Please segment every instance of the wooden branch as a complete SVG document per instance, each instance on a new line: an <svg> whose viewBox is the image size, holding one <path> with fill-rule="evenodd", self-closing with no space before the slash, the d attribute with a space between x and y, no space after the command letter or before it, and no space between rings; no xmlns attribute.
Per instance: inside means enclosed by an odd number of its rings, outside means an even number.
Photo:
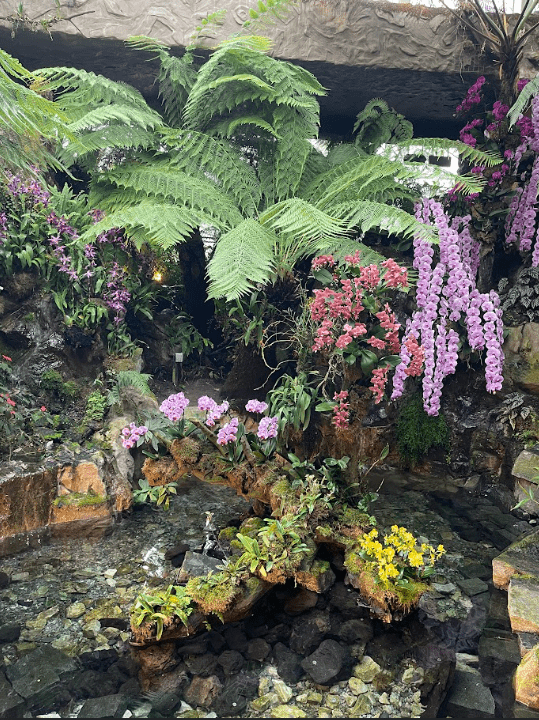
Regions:
<svg viewBox="0 0 539 720"><path fill-rule="evenodd" d="M219 445L213 432L197 419L192 418L190 421L196 427L203 432L203 433L219 452L221 456L226 457L226 453L223 447Z"/></svg>

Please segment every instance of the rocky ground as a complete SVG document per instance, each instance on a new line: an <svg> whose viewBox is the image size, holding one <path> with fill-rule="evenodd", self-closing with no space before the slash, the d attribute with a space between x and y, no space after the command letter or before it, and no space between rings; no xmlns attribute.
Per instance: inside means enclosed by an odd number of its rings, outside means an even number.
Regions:
<svg viewBox="0 0 539 720"><path fill-rule="evenodd" d="M414 717L512 716L513 708L510 678L521 656L516 636L510 632L506 594L492 588L492 559L531 526L503 510L503 498L480 496L442 478L425 478L380 469L370 480L374 488L383 480L379 499L371 506L382 527L398 522L431 543L443 542L447 551L434 578L433 591L423 597L419 609L403 622L388 626L371 617L356 593L343 584L344 574L336 568L338 582L323 596L283 585L265 597L251 618L231 626L219 627L189 640L157 646L150 652L130 651L128 625L130 603L142 588L173 580L180 558L171 549L183 543L196 551L204 542L205 510L212 512L218 528L229 524L247 512L247 504L228 489L191 480L183 481L168 513L143 507L114 528L113 533L97 542L71 540L31 550L3 560L0 577L2 616L0 624L0 716L19 717L25 711L34 716L54 712L63 717ZM452 686L442 708L438 710L447 686Z"/></svg>

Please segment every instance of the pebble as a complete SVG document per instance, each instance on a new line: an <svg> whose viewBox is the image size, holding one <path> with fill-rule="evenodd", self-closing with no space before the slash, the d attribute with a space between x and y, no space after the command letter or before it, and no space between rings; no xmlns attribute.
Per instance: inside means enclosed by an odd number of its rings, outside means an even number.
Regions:
<svg viewBox="0 0 539 720"><path fill-rule="evenodd" d="M67 608L66 613L66 618L71 619L76 619L80 617L86 613L86 605L82 602L75 602Z"/></svg>

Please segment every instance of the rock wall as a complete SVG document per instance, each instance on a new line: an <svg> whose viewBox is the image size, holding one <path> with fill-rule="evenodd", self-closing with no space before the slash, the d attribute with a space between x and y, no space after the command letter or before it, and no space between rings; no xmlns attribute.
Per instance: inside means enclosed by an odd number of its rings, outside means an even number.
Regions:
<svg viewBox="0 0 539 720"><path fill-rule="evenodd" d="M454 123L453 112L467 86L480 74L494 74L494 70L450 15L442 9L363 0L301 0L285 19L258 31L272 37L275 56L298 62L313 72L331 93L321 104L324 116L353 117L371 97L381 96L414 122ZM62 19L51 27L52 43L48 33L18 29L12 38L12 17L19 0L5 0L0 25L0 46L31 67L68 64L131 82L150 97L156 93L153 70L144 54L126 51L121 45L131 35L150 35L179 50L187 44L196 25L209 13L222 8L227 8L225 23L215 36L207 40L208 47L240 29L253 2L239 3L235 0L126 0L66 0L60 3ZM33 0L26 12L34 21L55 17L53 0ZM529 45L528 55L536 49Z"/></svg>

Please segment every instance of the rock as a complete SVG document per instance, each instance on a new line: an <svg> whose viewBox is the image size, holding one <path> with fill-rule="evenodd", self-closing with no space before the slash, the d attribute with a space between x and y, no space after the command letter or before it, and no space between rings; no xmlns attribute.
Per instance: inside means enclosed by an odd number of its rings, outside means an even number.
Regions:
<svg viewBox="0 0 539 720"><path fill-rule="evenodd" d="M336 677L347 660L347 652L339 643L334 640L324 640L316 650L302 661L301 665L314 681L319 684L325 684L330 680Z"/></svg>
<svg viewBox="0 0 539 720"><path fill-rule="evenodd" d="M313 650L330 630L330 626L329 615L319 611L313 610L295 623L291 635L289 645L292 651L300 654L305 655Z"/></svg>
<svg viewBox="0 0 539 720"><path fill-rule="evenodd" d="M321 594L325 592L332 586L335 581L335 574L331 569L329 561L315 559L308 571L297 571L295 574L295 579L298 584L314 592Z"/></svg>
<svg viewBox="0 0 539 720"><path fill-rule="evenodd" d="M356 717L367 716L371 713L372 709L372 703L367 695L363 694L359 696L350 710L350 717Z"/></svg>
<svg viewBox="0 0 539 720"><path fill-rule="evenodd" d="M423 670L424 676L423 682L419 685L421 692L421 703L425 706L424 717L429 718L438 718L439 709L446 696L449 689L452 685L456 663L456 655L454 647L446 648L434 643L430 643L413 648L413 660L416 665Z"/></svg>
<svg viewBox="0 0 539 720"><path fill-rule="evenodd" d="M508 592L508 608L511 625L513 632L526 632L535 633L539 632L539 578L525 578L513 577L510 582Z"/></svg>
<svg viewBox="0 0 539 720"><path fill-rule="evenodd" d="M214 675L207 678L195 676L192 680L188 688L184 694L185 701L191 705L200 707L209 708L223 687L218 677Z"/></svg>
<svg viewBox="0 0 539 720"><path fill-rule="evenodd" d="M169 672L159 674L152 677L147 680L143 688L146 692L162 694L163 693L171 693L181 695L185 681L188 679L187 666L181 663Z"/></svg>
<svg viewBox="0 0 539 720"><path fill-rule="evenodd" d="M223 634L224 639L230 650L237 651L244 651L247 643L247 637L242 628L238 626L235 627L228 627L224 629Z"/></svg>
<svg viewBox="0 0 539 720"><path fill-rule="evenodd" d="M271 650L271 646L262 638L257 638L252 640L247 644L246 653L246 659L258 662L262 662L268 655Z"/></svg>
<svg viewBox="0 0 539 720"><path fill-rule="evenodd" d="M234 675L240 672L244 665L245 661L241 653L235 650L226 650L218 658L218 662L222 667L225 675L229 676Z"/></svg>
<svg viewBox="0 0 539 720"><path fill-rule="evenodd" d="M128 698L123 695L114 694L86 700L77 717L84 718L122 718L128 706Z"/></svg>
<svg viewBox="0 0 539 720"><path fill-rule="evenodd" d="M536 445L534 448L521 451L514 464L512 470L512 475L514 482L514 493L516 502L525 501L520 507L523 511L528 513L533 516L539 515L539 505L535 501L529 499L531 491L532 496L538 496L539 487L539 446Z"/></svg>
<svg viewBox="0 0 539 720"><path fill-rule="evenodd" d="M510 579L515 575L530 575L534 577L539 577L539 530L536 530L520 540L515 542L500 555L492 560L493 579L494 585L498 588L504 590L508 589Z"/></svg>
<svg viewBox="0 0 539 720"><path fill-rule="evenodd" d="M488 632L484 631L479 641L479 668L483 682L488 686L494 686L510 680L521 659L517 638L510 632L497 630Z"/></svg>
<svg viewBox="0 0 539 720"><path fill-rule="evenodd" d="M464 593L470 597L488 591L488 584L478 578L470 578L468 579L457 580L458 585Z"/></svg>
<svg viewBox="0 0 539 720"><path fill-rule="evenodd" d="M342 614L345 619L351 619L360 617L364 615L363 609L358 605L359 597L358 593L342 583L338 582L333 585L329 592L329 601L330 605L338 610Z"/></svg>
<svg viewBox="0 0 539 720"><path fill-rule="evenodd" d="M293 705L279 705L274 707L270 711L270 717L275 718L301 718L308 717L304 711L297 707Z"/></svg>
<svg viewBox="0 0 539 720"><path fill-rule="evenodd" d="M367 618L355 618L342 623L338 631L339 638L347 643L357 643L358 641L365 644L371 640L373 636L373 630L372 621Z"/></svg>
<svg viewBox="0 0 539 720"><path fill-rule="evenodd" d="M66 611L66 618L71 619L76 619L80 617L85 614L86 610L86 605L82 602L76 602L69 606Z"/></svg>
<svg viewBox="0 0 539 720"><path fill-rule="evenodd" d="M532 649L539 644L539 634L531 633L517 633L518 643L520 655L520 658L522 658L526 655L528 651Z"/></svg>
<svg viewBox="0 0 539 720"><path fill-rule="evenodd" d="M19 639L21 631L21 626L17 623L7 623L0 626L0 643L6 643L15 642Z"/></svg>
<svg viewBox="0 0 539 720"><path fill-rule="evenodd" d="M275 660L278 674L286 683L294 684L303 676L304 671L301 665L302 657L292 651L286 646L279 642L274 647Z"/></svg>
<svg viewBox="0 0 539 720"><path fill-rule="evenodd" d="M533 710L539 710L539 656L538 658L539 645L527 653L521 661L517 669L514 680L515 694L515 699Z"/></svg>
<svg viewBox="0 0 539 720"><path fill-rule="evenodd" d="M136 651L136 658L140 665L140 669L138 677L141 686L144 691L148 690L151 682L154 677L162 674L174 668L179 662L175 650L175 643L171 642L166 642L156 645L152 645L146 648Z"/></svg>
<svg viewBox="0 0 539 720"><path fill-rule="evenodd" d="M3 672L0 670L0 718L17 718L23 716L25 705L24 699L18 694L15 691L7 680Z"/></svg>
<svg viewBox="0 0 539 720"><path fill-rule="evenodd" d="M361 680L366 683L371 683L381 673L381 666L373 660L370 656L365 655L362 659L360 663L355 666L352 671L353 676Z"/></svg>
<svg viewBox="0 0 539 720"><path fill-rule="evenodd" d="M227 679L223 689L212 705L218 717L240 717L246 709L249 701L256 697L258 681L256 677L241 673L233 677Z"/></svg>
<svg viewBox="0 0 539 720"><path fill-rule="evenodd" d="M445 707L447 715L462 718L494 718L495 704L490 690L483 684L479 672L470 670L464 671L459 670L455 672L454 681L452 686L448 693Z"/></svg>
<svg viewBox="0 0 539 720"><path fill-rule="evenodd" d="M367 692L369 688L367 684L360 679L353 676L349 679L348 684L351 692L355 695L359 695Z"/></svg>
<svg viewBox="0 0 539 720"><path fill-rule="evenodd" d="M292 689L281 680L274 680L273 687L275 693L282 704L286 704L293 697L293 693Z"/></svg>
<svg viewBox="0 0 539 720"><path fill-rule="evenodd" d="M44 645L23 656L15 663L6 667L6 674L13 687L14 691L27 700L27 708L39 709L46 707L53 709L67 703L72 698L61 681L70 676L77 670L77 664L75 660L50 646Z"/></svg>
<svg viewBox="0 0 539 720"><path fill-rule="evenodd" d="M218 567L224 562L216 558L198 553L186 551L183 563L179 572L177 582L182 583L186 582L189 578L205 576L210 572L218 572Z"/></svg>
<svg viewBox="0 0 539 720"><path fill-rule="evenodd" d="M216 656L207 652L206 654L199 656L190 656L185 658L185 664L187 668L192 675L209 676L215 672L218 664L218 660Z"/></svg>
<svg viewBox="0 0 539 720"><path fill-rule="evenodd" d="M293 597L289 598L284 605L284 610L288 615L295 616L307 611L315 607L319 597L317 592L308 589L304 587L300 587Z"/></svg>
<svg viewBox="0 0 539 720"><path fill-rule="evenodd" d="M8 587L10 583L10 579L6 572L0 571L0 590Z"/></svg>

